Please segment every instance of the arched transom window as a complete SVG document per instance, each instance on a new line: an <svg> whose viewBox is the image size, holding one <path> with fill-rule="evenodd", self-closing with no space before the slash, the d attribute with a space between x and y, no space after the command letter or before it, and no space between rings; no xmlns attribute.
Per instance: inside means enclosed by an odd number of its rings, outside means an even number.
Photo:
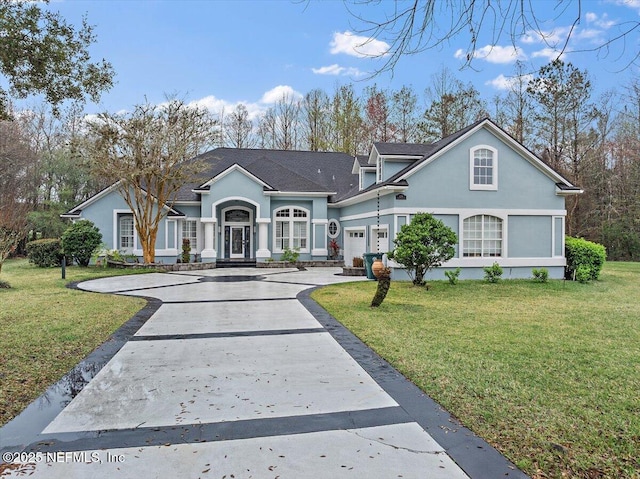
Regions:
<svg viewBox="0 0 640 479"><path fill-rule="evenodd" d="M503 220L497 217L486 215L477 215L464 219L463 224L463 257L498 257L502 256L503 242Z"/></svg>
<svg viewBox="0 0 640 479"><path fill-rule="evenodd" d="M274 252L281 252L288 248L291 249L297 249L301 252L308 252L309 218L309 214L307 210L302 208L284 207L275 211L275 216L274 221L275 225L274 230Z"/></svg>

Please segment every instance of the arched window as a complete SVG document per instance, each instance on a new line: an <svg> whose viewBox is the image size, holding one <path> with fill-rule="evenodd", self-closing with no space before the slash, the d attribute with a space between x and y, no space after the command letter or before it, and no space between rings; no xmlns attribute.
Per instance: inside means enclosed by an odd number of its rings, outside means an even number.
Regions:
<svg viewBox="0 0 640 479"><path fill-rule="evenodd" d="M497 190L498 176L497 177L498 159L497 149L489 146L483 145L471 149L470 154L470 189L475 190Z"/></svg>
<svg viewBox="0 0 640 479"><path fill-rule="evenodd" d="M306 209L293 207L284 207L274 211L274 252L282 252L286 249L297 249L301 252L308 252L309 217L309 213Z"/></svg>
<svg viewBox="0 0 640 479"><path fill-rule="evenodd" d="M477 215L464 219L463 224L463 257L498 257L502 256L503 227L503 220L497 217L486 215Z"/></svg>

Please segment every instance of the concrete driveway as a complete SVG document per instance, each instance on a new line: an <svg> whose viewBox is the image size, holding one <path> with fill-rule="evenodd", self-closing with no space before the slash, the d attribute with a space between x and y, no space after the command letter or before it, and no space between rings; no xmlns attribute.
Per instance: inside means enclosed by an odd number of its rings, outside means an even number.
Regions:
<svg viewBox="0 0 640 479"><path fill-rule="evenodd" d="M172 477L259 478L509 478L525 476L487 444L470 433L308 298L311 287L361 278L337 276L338 268L313 268L308 271L246 268L143 275L100 279L79 284L79 288L90 291L156 298L146 312L122 337L105 364L69 403L43 416L34 405L0 431L0 448L4 452L23 452L20 463L5 464L0 475L52 478ZM24 435L25 423L32 431L32 436Z"/></svg>

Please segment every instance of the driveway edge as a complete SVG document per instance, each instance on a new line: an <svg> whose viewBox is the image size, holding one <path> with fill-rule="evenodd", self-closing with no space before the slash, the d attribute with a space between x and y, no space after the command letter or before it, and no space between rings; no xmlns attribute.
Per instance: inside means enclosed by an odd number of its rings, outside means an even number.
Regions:
<svg viewBox="0 0 640 479"><path fill-rule="evenodd" d="M372 378L428 433L440 444L459 467L472 479L493 479L501 477L511 479L531 479L521 471L492 446L464 426L446 410L395 369L387 362L332 316L314 300L310 296L312 292L324 286L317 286L298 293L297 299Z"/></svg>

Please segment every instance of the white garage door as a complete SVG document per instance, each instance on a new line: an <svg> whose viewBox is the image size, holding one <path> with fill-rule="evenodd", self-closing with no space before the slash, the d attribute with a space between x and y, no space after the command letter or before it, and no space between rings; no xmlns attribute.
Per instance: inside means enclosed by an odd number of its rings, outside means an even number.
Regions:
<svg viewBox="0 0 640 479"><path fill-rule="evenodd" d="M345 231L344 256L346 266L351 266L354 257L361 257L366 251L366 246L365 229L360 230L349 230Z"/></svg>

